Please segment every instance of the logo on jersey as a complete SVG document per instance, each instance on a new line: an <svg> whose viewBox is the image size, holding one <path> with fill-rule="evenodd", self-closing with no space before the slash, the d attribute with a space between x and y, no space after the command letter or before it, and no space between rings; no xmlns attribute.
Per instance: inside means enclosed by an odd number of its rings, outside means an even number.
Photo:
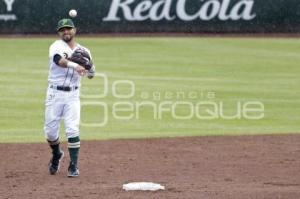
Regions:
<svg viewBox="0 0 300 199"><path fill-rule="evenodd" d="M0 6L3 2L6 6L6 13L2 14L0 14L0 22L1 20L6 21L13 21L17 20L17 19L16 15L11 13L13 10L13 4L15 0L0 0Z"/></svg>
<svg viewBox="0 0 300 199"><path fill-rule="evenodd" d="M63 53L64 58L67 59L68 58L68 54L67 53Z"/></svg>

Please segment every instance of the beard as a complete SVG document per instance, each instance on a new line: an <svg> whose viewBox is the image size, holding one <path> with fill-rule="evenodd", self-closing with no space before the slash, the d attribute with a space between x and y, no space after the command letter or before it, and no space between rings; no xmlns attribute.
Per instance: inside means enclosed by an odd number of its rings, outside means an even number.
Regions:
<svg viewBox="0 0 300 199"><path fill-rule="evenodd" d="M73 36L68 34L67 35L63 35L62 38L66 43L69 43L73 38Z"/></svg>

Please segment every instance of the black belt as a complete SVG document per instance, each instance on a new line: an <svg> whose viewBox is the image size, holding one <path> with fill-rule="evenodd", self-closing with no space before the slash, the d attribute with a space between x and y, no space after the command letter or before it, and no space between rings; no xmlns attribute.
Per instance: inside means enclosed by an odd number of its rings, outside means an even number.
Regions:
<svg viewBox="0 0 300 199"><path fill-rule="evenodd" d="M50 88L62 91L71 91L79 89L78 88L77 86L70 87L68 86L61 86L51 85Z"/></svg>

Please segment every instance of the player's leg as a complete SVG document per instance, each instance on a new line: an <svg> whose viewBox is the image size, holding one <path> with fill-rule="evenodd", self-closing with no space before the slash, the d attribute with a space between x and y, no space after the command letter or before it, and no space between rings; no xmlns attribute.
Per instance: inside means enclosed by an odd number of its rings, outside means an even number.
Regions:
<svg viewBox="0 0 300 199"><path fill-rule="evenodd" d="M80 145L79 129L80 115L80 104L79 97L74 96L76 97L71 98L65 106L64 109L64 114L63 112L65 124L66 135L68 139L68 147L70 158L70 164L68 170L68 176L71 177L77 177L79 174L78 164L78 160Z"/></svg>
<svg viewBox="0 0 300 199"><path fill-rule="evenodd" d="M70 163L68 169L68 177L75 177L79 176L78 162L78 158L80 146L80 140L79 136L75 136L77 137L69 138L68 139L68 146L70 157Z"/></svg>
<svg viewBox="0 0 300 199"><path fill-rule="evenodd" d="M49 164L49 171L51 175L53 175L57 173L59 169L59 165L60 161L63 157L63 153L61 149L60 148L59 133L61 114L62 116L63 105L57 97L55 92L51 89L48 89L46 101L45 116L44 132L47 140L52 151L52 157Z"/></svg>

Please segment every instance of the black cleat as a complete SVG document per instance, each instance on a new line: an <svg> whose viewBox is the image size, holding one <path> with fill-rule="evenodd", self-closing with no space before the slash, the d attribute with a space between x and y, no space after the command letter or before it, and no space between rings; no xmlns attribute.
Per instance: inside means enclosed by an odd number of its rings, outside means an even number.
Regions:
<svg viewBox="0 0 300 199"><path fill-rule="evenodd" d="M60 161L62 160L64 156L64 152L62 151L61 150L60 154L53 154L53 156L50 161L49 166L49 173L52 175L54 175L58 173L60 165Z"/></svg>
<svg viewBox="0 0 300 199"><path fill-rule="evenodd" d="M76 164L74 162L70 162L70 164L68 168L68 177L78 177L79 175L79 169L78 169Z"/></svg>

